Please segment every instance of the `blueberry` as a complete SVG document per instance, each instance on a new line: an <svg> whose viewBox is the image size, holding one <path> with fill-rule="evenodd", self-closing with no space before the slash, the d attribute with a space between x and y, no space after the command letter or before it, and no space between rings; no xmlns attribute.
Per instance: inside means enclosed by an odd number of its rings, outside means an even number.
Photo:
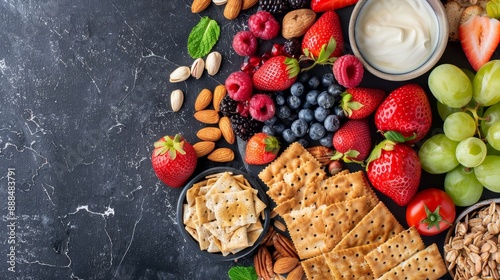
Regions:
<svg viewBox="0 0 500 280"><path fill-rule="evenodd" d="M317 99L318 101L318 105L324 108L330 108L334 106L335 102L335 98L326 91L324 91L320 93Z"/></svg>
<svg viewBox="0 0 500 280"><path fill-rule="evenodd" d="M328 115L324 121L324 126L326 130L330 132L334 132L338 130L340 126L340 120L338 116L336 115Z"/></svg>
<svg viewBox="0 0 500 280"><path fill-rule="evenodd" d="M262 129L262 132L272 136L276 135L276 132L272 125L264 125Z"/></svg>
<svg viewBox="0 0 500 280"><path fill-rule="evenodd" d="M342 107L338 106L334 106L333 110L333 114L337 116L338 116L339 119L344 119L346 116L344 110L343 111Z"/></svg>
<svg viewBox="0 0 500 280"><path fill-rule="evenodd" d="M314 116L317 121L319 122L323 122L330 113L330 110L322 107L317 107L314 112Z"/></svg>
<svg viewBox="0 0 500 280"><path fill-rule="evenodd" d="M295 82L291 87L290 89L290 93L295 96L301 96L304 92L304 86L303 84L299 82Z"/></svg>
<svg viewBox="0 0 500 280"><path fill-rule="evenodd" d="M316 76L312 76L308 81L308 85L310 89L315 89L320 85L320 81L318 77Z"/></svg>
<svg viewBox="0 0 500 280"><path fill-rule="evenodd" d="M297 119L292 123L290 129L291 127L292 132L298 137L302 137L303 136L307 133L308 125L306 121L302 119Z"/></svg>
<svg viewBox="0 0 500 280"><path fill-rule="evenodd" d="M296 112L292 112L288 118L285 120L289 120L287 121L292 122L296 120L297 118L298 120L298 114Z"/></svg>
<svg viewBox="0 0 500 280"><path fill-rule="evenodd" d="M285 104L286 103L286 99L285 99L284 95L278 94L277 96L276 94L275 101L278 106L281 106Z"/></svg>
<svg viewBox="0 0 500 280"><path fill-rule="evenodd" d="M314 120L314 111L310 109L301 109L298 114L298 118L301 119L305 120L307 122L312 122L310 121Z"/></svg>
<svg viewBox="0 0 500 280"><path fill-rule="evenodd" d="M312 107L313 105L310 103L306 101L307 102L303 102L302 107L302 109L308 109Z"/></svg>
<svg viewBox="0 0 500 280"><path fill-rule="evenodd" d="M321 82L324 87L328 87L329 86L333 83L334 83L334 77L333 73L330 72L323 75L322 78Z"/></svg>
<svg viewBox="0 0 500 280"><path fill-rule="evenodd" d="M328 133L326 136L320 139L319 140L319 144L326 147L330 148L333 147L333 133Z"/></svg>
<svg viewBox="0 0 500 280"><path fill-rule="evenodd" d="M296 109L300 108L301 104L301 100L300 97L294 95L290 95L289 97L288 95L287 102L288 104L291 109Z"/></svg>
<svg viewBox="0 0 500 280"><path fill-rule="evenodd" d="M286 142L291 143L295 141L296 140L296 136L295 135L290 128L288 128L284 130L282 134L283 138Z"/></svg>
<svg viewBox="0 0 500 280"><path fill-rule="evenodd" d="M310 90L306 95L306 102L307 102L313 105L317 105L317 98L319 94L319 91L315 90Z"/></svg>
<svg viewBox="0 0 500 280"><path fill-rule="evenodd" d="M291 114L291 110L288 106L284 105L282 106L280 106L278 110L278 117L283 120L289 118Z"/></svg>
<svg viewBox="0 0 500 280"><path fill-rule="evenodd" d="M298 81L304 84L305 83L307 83L309 79L310 75L308 72L301 72L298 76L297 81Z"/></svg>
<svg viewBox="0 0 500 280"><path fill-rule="evenodd" d="M267 125L271 125L271 126L278 120L277 116L274 116L270 119L263 122Z"/></svg>
<svg viewBox="0 0 500 280"><path fill-rule="evenodd" d="M283 132L286 128L286 126L283 122L279 121L277 122L273 125L272 126L273 130L274 128L275 134L275 135L279 135L283 133Z"/></svg>
<svg viewBox="0 0 500 280"><path fill-rule="evenodd" d="M335 98L339 98L341 94L344 90L341 85L335 84L330 84L327 89L328 93L335 97Z"/></svg>
<svg viewBox="0 0 500 280"><path fill-rule="evenodd" d="M309 133L309 137L313 140L318 140L322 138L326 135L326 131L324 126L320 123L314 123L310 126Z"/></svg>
<svg viewBox="0 0 500 280"><path fill-rule="evenodd" d="M307 148L309 146L309 142L304 138L301 138L296 141L303 146L305 148Z"/></svg>

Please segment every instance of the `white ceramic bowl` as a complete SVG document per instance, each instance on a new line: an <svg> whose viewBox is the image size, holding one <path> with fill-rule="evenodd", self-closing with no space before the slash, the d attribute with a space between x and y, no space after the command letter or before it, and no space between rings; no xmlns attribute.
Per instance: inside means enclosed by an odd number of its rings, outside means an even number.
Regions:
<svg viewBox="0 0 500 280"><path fill-rule="evenodd" d="M420 16L413 17L407 15L403 17L398 9L405 11L417 9L404 9L403 1L397 0L359 0L353 10L349 24L349 39L354 54L361 60L368 71L379 78L391 81L404 81L414 79L428 72L439 60L445 51L448 40L448 22L444 7L440 0L428 0L420 7L419 11L426 11L430 18L426 20ZM391 2L384 10L375 11L378 4L384 2ZM427 42L425 51L421 49L415 51L416 46L421 47L421 41ZM419 40L422 34L434 34L424 40ZM413 57L405 62L401 59L411 53ZM410 3L409 7L413 7L419 1ZM403 25L396 25L398 29L393 28L394 23ZM405 27L404 32L401 32L401 27ZM381 52L385 52L383 58ZM433 31L431 32L423 32L419 31Z"/></svg>

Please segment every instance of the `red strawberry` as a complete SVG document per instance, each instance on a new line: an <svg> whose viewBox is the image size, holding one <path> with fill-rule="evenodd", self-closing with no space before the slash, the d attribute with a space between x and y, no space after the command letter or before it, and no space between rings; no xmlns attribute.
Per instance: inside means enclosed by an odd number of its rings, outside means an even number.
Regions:
<svg viewBox="0 0 500 280"><path fill-rule="evenodd" d="M500 42L500 21L494 18L490 18L487 16L483 16L475 15L470 18L459 26L459 37L463 51L471 65L476 71L484 64L489 61Z"/></svg>
<svg viewBox="0 0 500 280"><path fill-rule="evenodd" d="M254 165L260 165L269 163L275 159L280 149L280 144L276 137L272 136L266 134L261 132L253 135L248 141L246 147L246 151L244 159L246 163Z"/></svg>
<svg viewBox="0 0 500 280"><path fill-rule="evenodd" d="M184 185L195 170L197 163L197 157L194 149L191 144L186 141L180 134L176 134L174 137L168 136L163 137L154 144L155 149L153 150L152 157L152 163L154 171L159 179L168 186L176 188Z"/></svg>
<svg viewBox="0 0 500 280"><path fill-rule="evenodd" d="M396 143L390 140L384 140L374 148L368 160L367 167L367 174L372 186L393 200L398 206L406 206L416 193L420 182L421 174L421 165L417 153L408 145L400 143Z"/></svg>
<svg viewBox="0 0 500 280"><path fill-rule="evenodd" d="M342 54L344 41L339 17L335 11L331 10L324 13L318 19L309 29L304 36L302 42L302 48L305 55L309 57L313 57L317 60L325 60L331 57L338 57ZM330 43L331 39L335 39L335 44ZM321 51L323 53L320 58Z"/></svg>
<svg viewBox="0 0 500 280"><path fill-rule="evenodd" d="M279 55L270 58L261 66L256 71L253 76L253 84L255 89L266 91L279 91L287 89L295 82L300 71L300 68L297 59Z"/></svg>
<svg viewBox="0 0 500 280"><path fill-rule="evenodd" d="M331 158L334 160L342 158L346 162L351 162L351 161L360 163L367 158L371 150L372 141L371 140L371 135L367 119L363 119L359 120L347 120L334 135L333 140L333 145L337 153Z"/></svg>
<svg viewBox="0 0 500 280"><path fill-rule="evenodd" d="M432 115L430 105L426 94L422 87L416 84L408 84L398 88L391 92L378 108L375 113L375 124L378 130L384 133L391 131L400 133L406 140L407 144L412 144L422 139L429 131L432 121Z"/></svg>
<svg viewBox="0 0 500 280"><path fill-rule="evenodd" d="M379 89L363 88L349 88L342 94L341 105L347 117L351 119L361 119L366 117L373 113L382 102L386 96L385 92Z"/></svg>
<svg viewBox="0 0 500 280"><path fill-rule="evenodd" d="M311 8L314 12L318 13L323 12L330 10L334 10L356 4L359 0L312 0L311 3Z"/></svg>

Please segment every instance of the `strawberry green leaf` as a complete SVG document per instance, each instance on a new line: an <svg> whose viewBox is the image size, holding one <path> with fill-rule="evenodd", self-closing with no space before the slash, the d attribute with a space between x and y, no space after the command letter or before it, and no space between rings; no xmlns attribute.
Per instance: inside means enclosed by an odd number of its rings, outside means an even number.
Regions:
<svg viewBox="0 0 500 280"><path fill-rule="evenodd" d="M245 266L234 266L229 269L228 274L228 275L231 280L257 280L258 276L253 266L243 267Z"/></svg>
<svg viewBox="0 0 500 280"><path fill-rule="evenodd" d="M208 54L211 50L218 40L220 35L220 27L216 21L211 19L207 16L203 16L200 20L197 25L194 26L189 35L188 40L188 51L189 55L193 58L199 58L204 56Z"/></svg>
<svg viewBox="0 0 500 280"><path fill-rule="evenodd" d="M288 66L286 67L288 74L289 78L293 78L297 76L300 72L300 68L299 63L296 58L286 58L285 60L285 64Z"/></svg>
<svg viewBox="0 0 500 280"><path fill-rule="evenodd" d="M274 154L276 154L279 152L280 148L280 144L277 138L273 136L267 136L264 140L265 146L265 150L266 152L270 152Z"/></svg>
<svg viewBox="0 0 500 280"><path fill-rule="evenodd" d="M405 142L410 141L416 138L417 134L415 132L413 135L409 137L405 137L400 133L396 131L388 131L383 134L385 138L394 142L400 143L404 143Z"/></svg>
<svg viewBox="0 0 500 280"><path fill-rule="evenodd" d="M374 147L367 160L366 159L367 164L366 165L366 169L368 169L369 165L372 161L377 160L382 154L382 150L391 151L394 149L394 145L396 145L396 143L390 140L386 140L388 139L384 140Z"/></svg>
<svg viewBox="0 0 500 280"><path fill-rule="evenodd" d="M168 152L169 153L169 157L173 160L177 157L177 153L184 155L186 153L183 148L185 142L180 134L176 134L173 139L172 137L166 136L154 143L155 151L154 153L156 157L157 156L163 155Z"/></svg>
<svg viewBox="0 0 500 280"><path fill-rule="evenodd" d="M346 92L345 92L341 94L342 97L340 106L344 109L345 113L346 111L347 116L351 116L353 110L357 110L361 109L364 105L360 103L355 101L353 102L351 102L352 98L352 95Z"/></svg>
<svg viewBox="0 0 500 280"><path fill-rule="evenodd" d="M332 55L336 48L336 41L333 36L332 36L327 44L324 44L321 48L320 53L317 58L307 49L308 48L302 50L306 58L304 59L313 60L314 60L314 63L310 66L306 68L303 68L302 71L306 71L312 69L314 66L319 65L330 65L334 63L337 58L335 57L329 57Z"/></svg>

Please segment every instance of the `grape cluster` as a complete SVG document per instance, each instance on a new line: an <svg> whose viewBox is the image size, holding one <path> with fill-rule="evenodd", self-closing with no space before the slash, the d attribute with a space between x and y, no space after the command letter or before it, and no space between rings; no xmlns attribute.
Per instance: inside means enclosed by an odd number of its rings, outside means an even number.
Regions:
<svg viewBox="0 0 500 280"><path fill-rule="evenodd" d="M468 206L474 204L480 199L484 187L494 192L500 192L500 82L500 61L490 61L475 73L462 69L450 64L444 64L435 68L428 77L429 88L438 101L438 112L443 121L443 133L434 135L424 142L419 151L419 156L423 169L432 174L446 174L444 184L446 192L450 195L457 206Z"/></svg>
<svg viewBox="0 0 500 280"><path fill-rule="evenodd" d="M344 111L339 105L341 94L345 89L337 83L331 72L320 75L312 75L308 72L303 72L299 76L296 82L292 85L290 89L284 92L279 92L274 95L274 99L276 106L276 113L274 117L266 122L262 129L262 132L279 137L287 143L291 143L296 141L307 147L314 142L326 147L332 147L333 134L338 130L345 117Z"/></svg>

